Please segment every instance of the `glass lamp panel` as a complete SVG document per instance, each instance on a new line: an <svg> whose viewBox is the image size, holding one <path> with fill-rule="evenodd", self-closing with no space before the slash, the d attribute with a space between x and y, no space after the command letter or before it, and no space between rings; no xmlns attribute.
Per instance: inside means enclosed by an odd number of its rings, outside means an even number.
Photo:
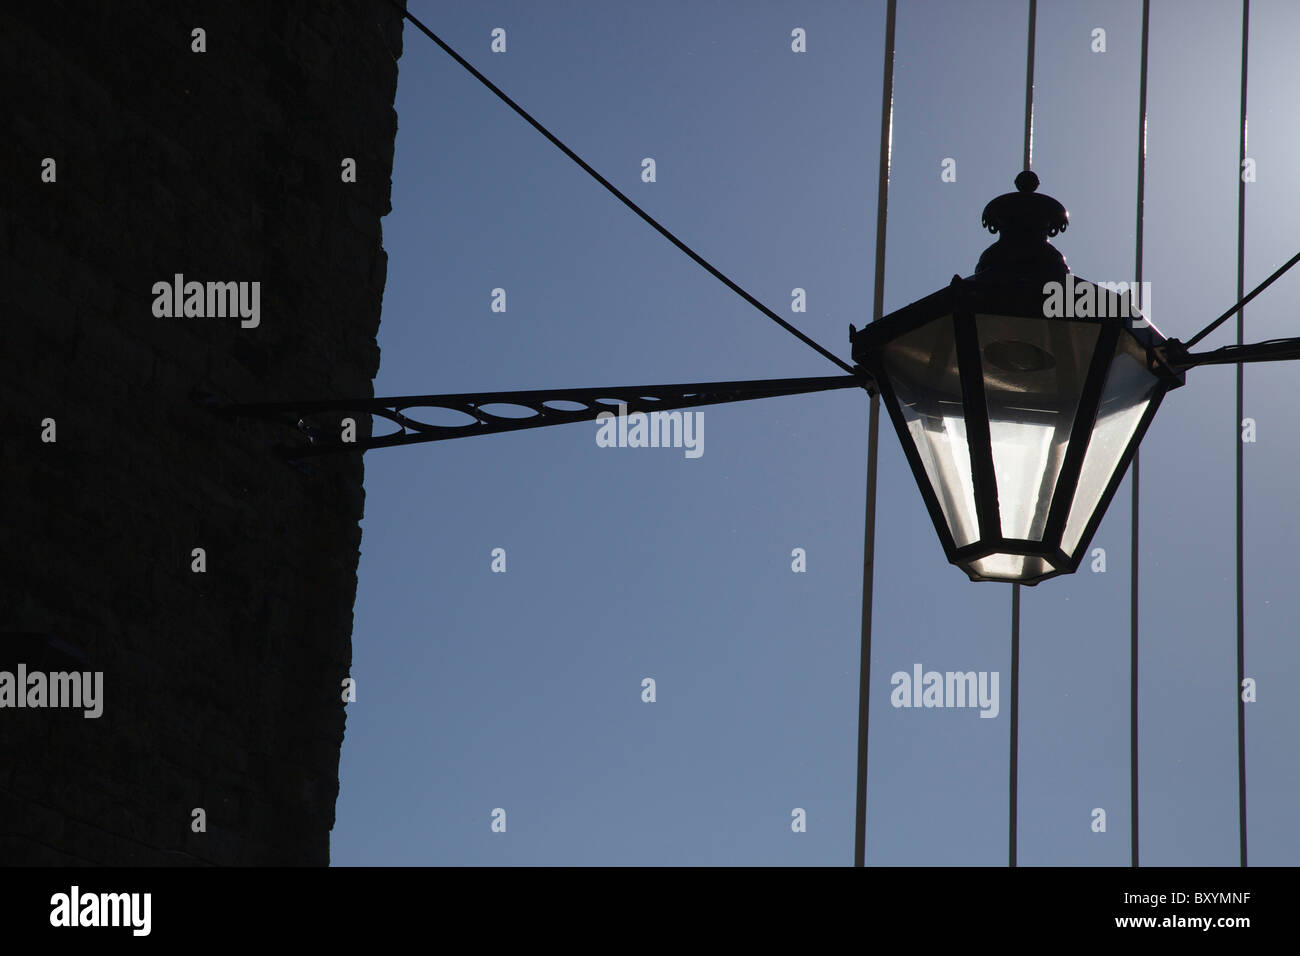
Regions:
<svg viewBox="0 0 1300 956"><path fill-rule="evenodd" d="M882 349L881 362L894 392L906 426L957 548L975 541L979 534L952 318L946 315L899 337Z"/></svg>
<svg viewBox="0 0 1300 956"><path fill-rule="evenodd" d="M971 568L978 574L985 577L1014 580L1021 580L1035 578L1050 571L1052 567L1046 559L1039 557L998 553L971 562Z"/></svg>
<svg viewBox="0 0 1300 956"><path fill-rule="evenodd" d="M1098 323L978 314L976 320L1003 537L1041 541L1100 329Z"/></svg>
<svg viewBox="0 0 1300 956"><path fill-rule="evenodd" d="M1130 334L1121 333L1102 395L1098 414L1083 461L1080 477L1062 539L1062 550L1072 556L1088 523L1127 449L1159 383L1157 377L1147 369L1144 351Z"/></svg>

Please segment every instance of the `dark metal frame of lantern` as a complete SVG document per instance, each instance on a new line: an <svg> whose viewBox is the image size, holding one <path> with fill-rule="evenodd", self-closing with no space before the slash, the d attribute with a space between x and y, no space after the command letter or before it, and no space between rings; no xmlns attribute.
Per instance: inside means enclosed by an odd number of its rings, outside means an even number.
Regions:
<svg viewBox="0 0 1300 956"><path fill-rule="evenodd" d="M984 225L1000 237L981 257L976 273L878 320L862 330L851 329L854 361L871 375L886 406L949 562L961 567L971 579L1031 584L1076 570L1166 391L1183 384L1183 373L1161 358L1165 339L1123 295L1074 276L1071 289L1090 297L1097 317L1049 318L1044 303L1051 281L1066 287L1066 261L1047 240L1068 226L1067 212L1055 199L1036 193L1038 178L1028 170L1016 178L1017 192L997 197L984 208Z"/></svg>

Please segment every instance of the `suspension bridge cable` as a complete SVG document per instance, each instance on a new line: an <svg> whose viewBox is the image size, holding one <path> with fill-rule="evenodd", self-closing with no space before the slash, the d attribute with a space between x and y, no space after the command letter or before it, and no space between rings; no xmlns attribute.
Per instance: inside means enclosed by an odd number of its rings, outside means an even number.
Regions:
<svg viewBox="0 0 1300 956"><path fill-rule="evenodd" d="M1140 448L1135 450L1131 465L1132 479L1130 581L1130 792L1131 814L1130 850L1132 867L1139 867L1139 758L1138 753L1139 731L1139 599ZM1150 0L1143 0L1141 37L1138 156L1135 237L1135 281L1140 289L1143 271L1144 209L1146 154Z"/></svg>
<svg viewBox="0 0 1300 956"><path fill-rule="evenodd" d="M856 799L854 866L865 866L871 646L872 619L879 418L879 395L871 395L869 409L866 505L864 533L858 744L858 773ZM887 0L884 69L882 88L873 310L873 321L879 320L883 314L888 191L890 176L892 132L895 34L897 0Z"/></svg>
<svg viewBox="0 0 1300 956"><path fill-rule="evenodd" d="M1245 703L1241 692L1245 674L1244 623L1243 446L1239 430L1244 411L1244 365L1239 363L1236 367L1236 423L1233 429L1236 458L1236 652L1237 678L1235 690L1237 716L1240 867L1248 866L1245 728ZM1236 175L1238 180L1237 293L1239 302L1243 299L1245 246L1245 178L1243 172L1247 147L1247 95L1249 22L1250 0L1243 0L1242 15L1240 102L1240 152ZM1244 310L1237 308L1237 346L1244 345Z"/></svg>
<svg viewBox="0 0 1300 956"><path fill-rule="evenodd" d="M1009 782L1008 865L1014 868L1017 864L1018 758L1020 596L1020 583L1012 583L1011 640L1010 738L1009 749ZM1023 164L1025 170L1031 169L1032 157L1034 71L1034 59L1036 40L1036 0L1029 0L1027 37Z"/></svg>

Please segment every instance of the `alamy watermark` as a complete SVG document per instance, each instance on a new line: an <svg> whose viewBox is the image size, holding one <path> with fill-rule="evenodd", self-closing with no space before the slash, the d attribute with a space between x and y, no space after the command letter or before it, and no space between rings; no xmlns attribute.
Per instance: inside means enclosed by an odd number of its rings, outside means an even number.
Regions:
<svg viewBox="0 0 1300 956"><path fill-rule="evenodd" d="M0 671L0 708L63 708L84 709L83 717L89 719L100 718L103 710L103 672L56 672L28 671L25 663L18 663L16 672Z"/></svg>
<svg viewBox="0 0 1300 956"><path fill-rule="evenodd" d="M148 892L116 893L83 893L78 885L72 885L68 893L57 893L50 897L51 908L50 925L54 927L119 927L130 928L134 936L148 936L151 931L152 894Z"/></svg>
<svg viewBox="0 0 1300 956"><path fill-rule="evenodd" d="M596 437L597 447L622 447L683 448L685 458L700 458L703 453L703 412L661 411L627 413L627 403L619 402L618 413L603 410L595 418L600 425Z"/></svg>
<svg viewBox="0 0 1300 956"><path fill-rule="evenodd" d="M174 274L173 282L160 281L153 284L152 292L155 297L152 309L154 316L160 318L186 317L213 318L239 317L241 328L256 328L260 323L260 281L241 281L213 282L185 281L183 274Z"/></svg>
<svg viewBox="0 0 1300 956"><path fill-rule="evenodd" d="M1092 282L1085 280L1076 281L1073 273L1067 273L1065 282L1050 281L1044 284L1042 291L1044 295L1043 312L1045 318L1125 318L1133 320L1134 326L1143 327L1149 324L1152 315L1151 282ZM1116 298L1104 293L1112 293Z"/></svg>
<svg viewBox="0 0 1300 956"><path fill-rule="evenodd" d="M898 671L891 676L892 690L890 700L894 708L924 707L929 708L979 707L981 718L995 718L999 712L999 672L974 671L960 672L923 671L921 663L914 663L912 672Z"/></svg>

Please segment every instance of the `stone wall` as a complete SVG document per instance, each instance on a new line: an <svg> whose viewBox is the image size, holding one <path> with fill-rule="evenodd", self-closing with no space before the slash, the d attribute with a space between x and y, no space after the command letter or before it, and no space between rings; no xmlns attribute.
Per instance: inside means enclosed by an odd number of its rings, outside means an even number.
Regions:
<svg viewBox="0 0 1300 956"><path fill-rule="evenodd" d="M102 717L68 709L0 707L0 864L326 864L345 716L340 687L349 667L363 496L360 454L319 457L306 472L274 456L274 445L301 437L273 423L223 420L191 401L196 387L231 402L369 396L380 358L376 340L386 269L379 222L389 207L401 17L387 0L41 3L0 4L0 58L8 119L0 191L0 260L5 263L0 380L0 669L102 671ZM259 323L234 317L158 316L153 286L180 274L188 281L260 282ZM356 159L356 183L341 181L346 157ZM203 548L207 570L195 571L195 548ZM203 29L205 52L195 52L194 29ZM195 809L206 812L206 829L196 833Z"/></svg>

